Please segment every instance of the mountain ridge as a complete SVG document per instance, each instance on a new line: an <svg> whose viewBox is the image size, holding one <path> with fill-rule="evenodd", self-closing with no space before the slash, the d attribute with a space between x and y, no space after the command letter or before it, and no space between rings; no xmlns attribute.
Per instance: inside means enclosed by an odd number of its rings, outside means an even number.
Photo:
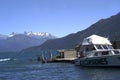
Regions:
<svg viewBox="0 0 120 80"><path fill-rule="evenodd" d="M7 52L11 51L15 52L16 51L20 51L25 48L29 48L28 47L40 45L46 41L50 39L55 39L56 37L50 34L45 32L41 32L41 34L39 31L39 34L31 32L27 33L16 33L14 32L9 35L0 35L1 36L0 39L0 52Z"/></svg>
<svg viewBox="0 0 120 80"><path fill-rule="evenodd" d="M48 37L46 38L50 37L57 38L56 36L49 34L51 33L43 32L34 32L30 31L32 32L26 32L22 33L12 32L11 34L7 35L0 34L0 39L3 38L3 39L6 38L4 39L15 36L16 35L21 35L19 34L24 35L31 37L36 37L34 36L39 37L45 38Z"/></svg>
<svg viewBox="0 0 120 80"><path fill-rule="evenodd" d="M105 37L109 38L111 41L120 41L120 30L119 32L120 28L120 23L119 25L120 21L120 13L117 14L112 16L108 18L99 20L99 21L93 24L89 27L83 30L73 34L70 34L62 38L55 39L53 40L49 40L42 44L43 45L37 46L35 46L37 47L33 49L33 47L25 50L33 50L40 49L38 50L49 49L69 49L73 48L71 49L75 48L78 44L81 44L84 38L89 36L93 34L94 34Z"/></svg>

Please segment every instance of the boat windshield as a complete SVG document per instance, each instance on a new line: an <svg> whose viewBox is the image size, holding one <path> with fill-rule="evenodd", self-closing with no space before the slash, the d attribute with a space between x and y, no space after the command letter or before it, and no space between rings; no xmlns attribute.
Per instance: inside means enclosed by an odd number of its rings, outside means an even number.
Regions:
<svg viewBox="0 0 120 80"><path fill-rule="evenodd" d="M96 47L96 49L112 49L114 48L110 45L95 45Z"/></svg>
<svg viewBox="0 0 120 80"><path fill-rule="evenodd" d="M108 49L107 45L102 45L103 47L103 49Z"/></svg>
<svg viewBox="0 0 120 80"><path fill-rule="evenodd" d="M99 49L103 49L101 45L96 45L96 48Z"/></svg>

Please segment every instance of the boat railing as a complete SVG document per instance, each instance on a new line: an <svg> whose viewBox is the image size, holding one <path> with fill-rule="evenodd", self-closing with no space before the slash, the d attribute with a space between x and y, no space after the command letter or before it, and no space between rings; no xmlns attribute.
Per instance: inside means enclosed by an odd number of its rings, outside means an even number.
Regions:
<svg viewBox="0 0 120 80"><path fill-rule="evenodd" d="M109 49L105 50L95 50L87 52L86 53L86 57L93 57L102 56L115 55L120 55L120 49Z"/></svg>

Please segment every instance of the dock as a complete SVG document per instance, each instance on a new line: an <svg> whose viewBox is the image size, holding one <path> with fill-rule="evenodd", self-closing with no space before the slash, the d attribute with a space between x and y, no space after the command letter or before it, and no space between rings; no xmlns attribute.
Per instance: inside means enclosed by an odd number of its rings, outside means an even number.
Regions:
<svg viewBox="0 0 120 80"><path fill-rule="evenodd" d="M58 54L57 55L59 56L53 56L53 54L51 50L49 52L50 58L49 59L45 59L45 55L43 54L42 54L37 57L37 61L39 62L46 63L56 63L54 62L58 63L56 62L67 63L75 63L75 59L77 58L76 55L76 51L73 49L68 49L70 50L66 49L68 50L64 49L62 50L58 50Z"/></svg>
<svg viewBox="0 0 120 80"><path fill-rule="evenodd" d="M75 59L77 58L76 55L76 51L74 49L64 50L66 49L62 50L58 50L59 54L59 56L55 57L53 57L51 51L50 54L51 56L50 61L47 62L52 62L50 63L55 62L63 62L70 63L74 63Z"/></svg>
<svg viewBox="0 0 120 80"><path fill-rule="evenodd" d="M70 63L74 63L76 61L73 61L77 58L58 58L52 61L53 62L61 62Z"/></svg>

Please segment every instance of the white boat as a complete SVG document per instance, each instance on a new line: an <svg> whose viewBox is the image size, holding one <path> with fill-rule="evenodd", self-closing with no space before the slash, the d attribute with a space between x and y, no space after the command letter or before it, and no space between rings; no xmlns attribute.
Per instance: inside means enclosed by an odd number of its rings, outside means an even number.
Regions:
<svg viewBox="0 0 120 80"><path fill-rule="evenodd" d="M76 65L85 66L101 66L106 67L108 66L115 67L113 66L118 67L120 66L120 50L118 49L114 49L112 46L111 42L106 38L100 36L94 35L91 36L84 39L78 53L77 54L77 60L76 58L75 63Z"/></svg>

